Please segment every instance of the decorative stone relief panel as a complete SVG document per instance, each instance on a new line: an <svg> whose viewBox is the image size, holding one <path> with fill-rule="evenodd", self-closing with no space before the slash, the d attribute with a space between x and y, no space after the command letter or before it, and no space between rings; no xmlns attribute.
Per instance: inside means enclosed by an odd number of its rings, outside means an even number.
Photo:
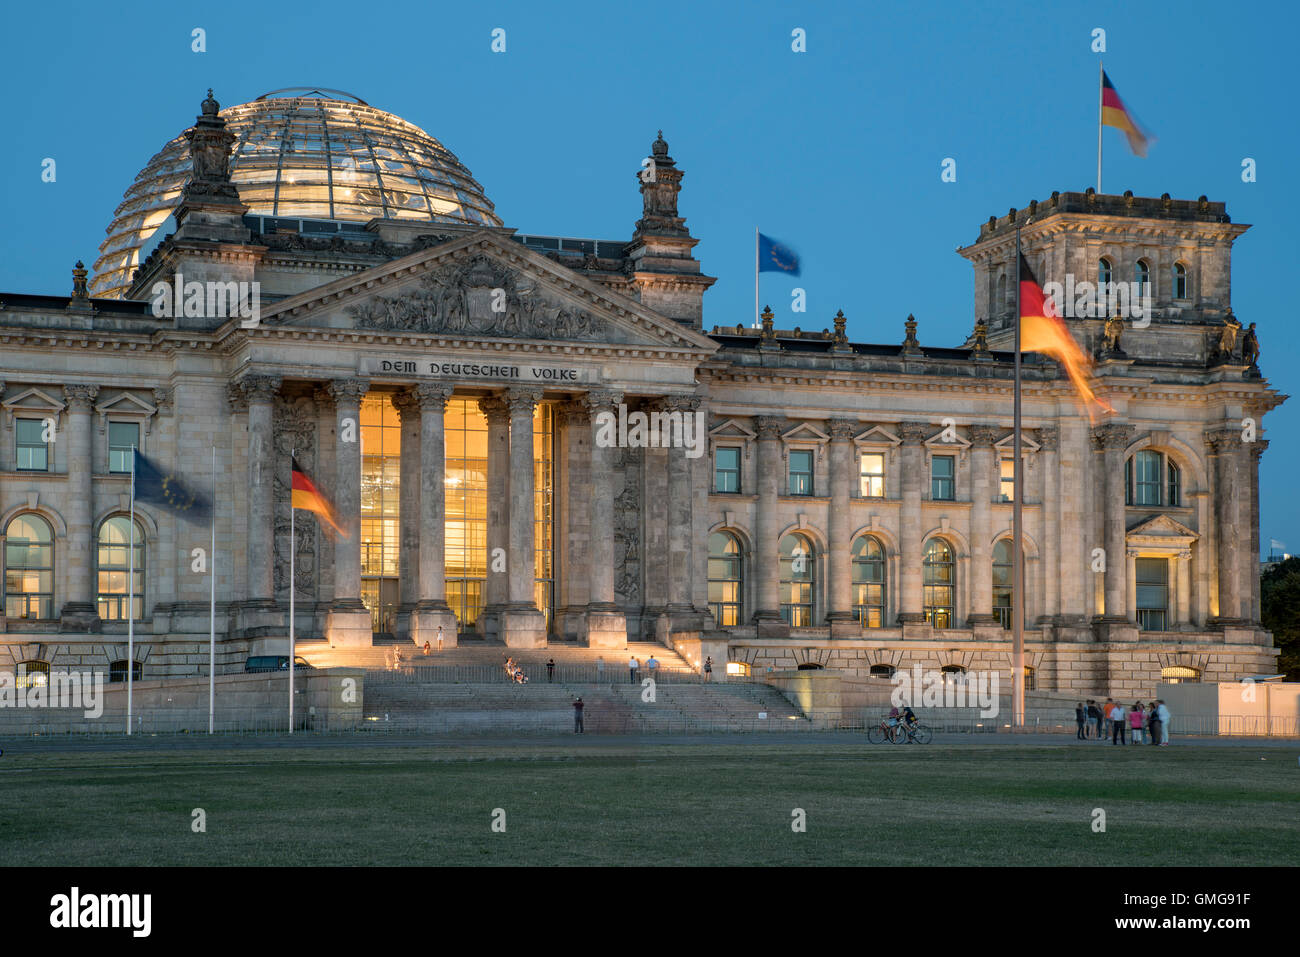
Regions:
<svg viewBox="0 0 1300 957"><path fill-rule="evenodd" d="M639 610L641 603L641 548L640 535L641 505L639 493L643 463L640 449L622 448L615 465L616 472L613 480L615 525L615 563L616 571L615 592L616 602L629 614Z"/></svg>
<svg viewBox="0 0 1300 957"><path fill-rule="evenodd" d="M277 395L273 409L274 455L274 593L277 600L287 601L289 597L289 566L291 507L291 455L310 475L317 476L317 409L312 397L305 395ZM317 598L318 567L318 526L313 516L301 514L296 522L295 587L297 600Z"/></svg>

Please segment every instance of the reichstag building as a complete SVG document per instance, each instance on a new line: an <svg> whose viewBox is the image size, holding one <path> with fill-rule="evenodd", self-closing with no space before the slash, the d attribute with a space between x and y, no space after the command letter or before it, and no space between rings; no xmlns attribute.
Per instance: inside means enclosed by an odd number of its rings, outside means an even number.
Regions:
<svg viewBox="0 0 1300 957"><path fill-rule="evenodd" d="M1010 670L1014 259L1016 225L1038 278L1136 282L1153 297L1149 323L1086 315L1065 321L1095 363L1093 387L1115 412L1090 422L1062 368L1040 356L1025 357L1026 687L1082 693L1151 692L1158 680L1225 680L1275 671L1276 648L1260 624L1258 471L1266 414L1284 400L1259 374L1254 326L1244 330L1230 308L1231 245L1244 231L1219 202L1064 192L988 220L960 251L973 267L972 333L962 345L932 346L910 316L880 343L850 342L842 313L794 330L705 314L710 284L678 202L684 174L660 132L647 165L620 171L642 202L628 237L609 240L523 235L507 226L469 171L440 142L410 123L338 91L293 89L222 109L209 93L193 126L162 147L126 191L91 271L77 264L69 297L0 292L0 535L5 599L0 614L0 667L22 674L69 666L126 674L128 614L133 614L137 679L199 674L206 668L211 574L215 574L219 662L237 671L248 654L284 652L288 623L292 459L334 505L343 535L327 534L311 513L296 512L294 588L298 640L345 650L399 638L537 648L556 641L623 649L629 639L685 644L736 672L817 666L882 678L898 668ZM131 447L203 489L216 473L214 554L209 525L140 503L130 556ZM640 414L673 424L672 442L601 441L598 419ZM702 443L687 444L698 416Z"/></svg>

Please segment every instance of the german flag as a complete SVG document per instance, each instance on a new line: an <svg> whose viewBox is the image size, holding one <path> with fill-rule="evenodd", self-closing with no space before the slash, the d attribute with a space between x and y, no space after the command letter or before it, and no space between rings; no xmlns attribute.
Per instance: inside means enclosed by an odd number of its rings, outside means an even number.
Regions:
<svg viewBox="0 0 1300 957"><path fill-rule="evenodd" d="M1088 381L1092 370L1092 363L1073 337L1060 317L1054 302L1046 298L1023 253L1019 261L1020 279L1019 298L1020 346L1021 352L1036 352L1047 355L1061 364L1083 401L1090 420L1094 420L1094 406L1110 413L1115 411L1109 404L1095 396Z"/></svg>
<svg viewBox="0 0 1300 957"><path fill-rule="evenodd" d="M1121 130L1126 134L1131 150L1139 157L1146 157L1150 138L1139 126L1119 96L1103 69L1102 74L1101 123Z"/></svg>
<svg viewBox="0 0 1300 957"><path fill-rule="evenodd" d="M294 457L292 461L292 490L291 503L293 509L303 509L314 513L322 523L330 528L340 537L348 537L336 520L334 510L326 498L322 495Z"/></svg>

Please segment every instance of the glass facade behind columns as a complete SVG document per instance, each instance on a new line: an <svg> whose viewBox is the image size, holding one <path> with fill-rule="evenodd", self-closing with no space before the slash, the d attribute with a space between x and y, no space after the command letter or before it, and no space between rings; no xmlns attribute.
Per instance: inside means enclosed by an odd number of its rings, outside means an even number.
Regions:
<svg viewBox="0 0 1300 957"><path fill-rule="evenodd" d="M487 420L478 410L476 399L453 398L448 401L444 417L445 443L445 551L446 599L463 632L473 629L484 606L484 589L487 572Z"/></svg>
<svg viewBox="0 0 1300 957"><path fill-rule="evenodd" d="M401 434L398 414L387 394L373 392L363 398L361 408L362 473L361 478L361 599L371 613L373 632L381 634L393 634L398 604L398 571L400 495L400 454Z"/></svg>

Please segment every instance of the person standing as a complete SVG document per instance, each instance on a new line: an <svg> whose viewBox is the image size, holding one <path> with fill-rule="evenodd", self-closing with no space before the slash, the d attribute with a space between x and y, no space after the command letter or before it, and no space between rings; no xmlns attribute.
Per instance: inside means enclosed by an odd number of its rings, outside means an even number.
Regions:
<svg viewBox="0 0 1300 957"><path fill-rule="evenodd" d="M1083 702L1076 702L1076 707L1075 712L1077 729L1076 734L1076 738L1080 740L1086 740L1085 728L1087 721L1087 713L1085 708Z"/></svg>
<svg viewBox="0 0 1300 957"><path fill-rule="evenodd" d="M1113 699L1108 697L1102 709L1103 721L1103 725L1100 736L1106 738L1110 738L1112 733L1112 714L1114 707Z"/></svg>
<svg viewBox="0 0 1300 957"><path fill-rule="evenodd" d="M596 659L597 677L598 683L603 682L605 666L603 654Z"/></svg>
<svg viewBox="0 0 1300 957"><path fill-rule="evenodd" d="M549 658L546 664L548 683L553 683L553 678L555 666L555 662L553 658Z"/></svg>
<svg viewBox="0 0 1300 957"><path fill-rule="evenodd" d="M1142 744L1142 733L1145 717L1144 706L1142 702L1138 700L1129 713L1130 739L1131 744Z"/></svg>
<svg viewBox="0 0 1300 957"><path fill-rule="evenodd" d="M584 733L583 720L583 716L584 702L580 696L573 701L572 706L574 710L574 733Z"/></svg>
<svg viewBox="0 0 1300 957"><path fill-rule="evenodd" d="M704 680L706 683L711 681L712 667L712 660L710 655L705 661L703 668L704 676Z"/></svg>
<svg viewBox="0 0 1300 957"><path fill-rule="evenodd" d="M1127 712L1121 704L1115 704L1111 714L1112 722L1112 744L1126 745Z"/></svg>
<svg viewBox="0 0 1300 957"><path fill-rule="evenodd" d="M437 634L437 649L440 653L443 649L443 626L439 624Z"/></svg>
<svg viewBox="0 0 1300 957"><path fill-rule="evenodd" d="M1160 741L1161 725L1157 708L1157 702L1151 704L1147 715L1148 719L1149 743L1153 745L1158 745Z"/></svg>
<svg viewBox="0 0 1300 957"><path fill-rule="evenodd" d="M1161 730L1159 745L1164 746L1169 745L1169 739L1171 716L1169 710L1162 699L1157 699L1156 708Z"/></svg>
<svg viewBox="0 0 1300 957"><path fill-rule="evenodd" d="M1097 705L1095 699L1088 699L1087 709L1087 713L1090 723L1088 729L1090 735L1100 738L1102 718L1102 714L1100 709Z"/></svg>
<svg viewBox="0 0 1300 957"><path fill-rule="evenodd" d="M647 669L649 672L649 676L652 680L656 680L659 663L652 653L646 664Z"/></svg>
<svg viewBox="0 0 1300 957"><path fill-rule="evenodd" d="M639 668L639 664L636 656L631 656L629 663L629 667L630 683L635 684L637 680L637 673Z"/></svg>

